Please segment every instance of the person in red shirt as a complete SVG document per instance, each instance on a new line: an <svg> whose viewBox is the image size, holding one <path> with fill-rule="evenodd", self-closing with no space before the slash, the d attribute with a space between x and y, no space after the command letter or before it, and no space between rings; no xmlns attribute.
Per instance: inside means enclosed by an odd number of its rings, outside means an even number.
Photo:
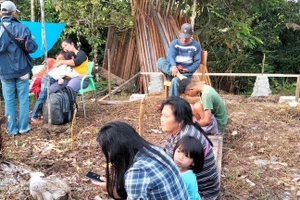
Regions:
<svg viewBox="0 0 300 200"><path fill-rule="evenodd" d="M34 93L37 101L39 94L41 90L41 83L42 79L46 73L46 69L44 66L40 71L32 76L32 81L29 88L29 93ZM53 68L53 64L58 61L60 60L64 60L65 58L65 52L61 51L56 55L56 59L52 58L48 58L47 60L48 64L48 69L50 72Z"/></svg>

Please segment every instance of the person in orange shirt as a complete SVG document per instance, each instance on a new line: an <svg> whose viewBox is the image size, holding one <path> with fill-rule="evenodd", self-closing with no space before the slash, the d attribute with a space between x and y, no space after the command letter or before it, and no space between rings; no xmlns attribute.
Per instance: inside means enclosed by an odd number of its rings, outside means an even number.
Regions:
<svg viewBox="0 0 300 200"><path fill-rule="evenodd" d="M44 66L40 71L32 76L32 81L29 88L29 93L34 93L37 101L39 94L41 90L41 85L42 79L46 73L46 69ZM61 51L56 55L56 59L52 58L48 58L47 60L48 64L48 69L50 72L53 68L53 64L58 61L60 60L64 60L65 58L65 52Z"/></svg>
<svg viewBox="0 0 300 200"><path fill-rule="evenodd" d="M46 101L47 97L47 89L46 85L47 81L47 77L46 75L42 78L41 83L41 89L40 94L36 102L32 111L31 118L31 123L34 124L42 124L43 120L39 119L39 114L42 110L43 105ZM64 79L62 79L66 76L75 77L79 75L77 72L70 67L65 65L61 65L60 67L56 67L54 64L51 70L48 74L50 85L57 81L58 81L58 84L62 84L64 83ZM57 60L64 59L74 59L75 53L71 52L67 53L63 52L60 52L57 57Z"/></svg>

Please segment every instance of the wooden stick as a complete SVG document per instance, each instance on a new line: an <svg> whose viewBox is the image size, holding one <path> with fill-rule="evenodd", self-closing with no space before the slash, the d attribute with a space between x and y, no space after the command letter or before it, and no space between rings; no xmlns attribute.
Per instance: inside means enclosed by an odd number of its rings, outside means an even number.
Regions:
<svg viewBox="0 0 300 200"><path fill-rule="evenodd" d="M263 75L260 73L205 73L206 75L211 76L237 76L254 77L261 76ZM272 77L288 77L292 78L292 77L296 78L300 75L298 74L265 74L262 76ZM162 74L161 72L140 72L141 75L149 75ZM192 75L202 75L202 73L195 73Z"/></svg>
<svg viewBox="0 0 300 200"><path fill-rule="evenodd" d="M111 101L104 100L100 100L102 101L97 101L102 105L113 105L127 103L133 102L134 101L126 100L118 100L120 101L114 100L109 100Z"/></svg>
<svg viewBox="0 0 300 200"><path fill-rule="evenodd" d="M111 99L111 74L110 76L111 72L111 66L110 53L110 49L108 49L108 92L109 90L108 94L108 98Z"/></svg>
<svg viewBox="0 0 300 200"><path fill-rule="evenodd" d="M102 77L108 80L109 78L109 73L111 78L111 79L115 81L116 85L120 85L125 82L125 80L113 74L108 72L105 68L101 67L99 67L98 70L99 73L101 77Z"/></svg>
<svg viewBox="0 0 300 200"><path fill-rule="evenodd" d="M143 135L144 127L144 121L145 105L145 96L142 100L141 98L140 106L139 117L139 135L141 136Z"/></svg>
<svg viewBox="0 0 300 200"><path fill-rule="evenodd" d="M74 133L73 129L74 131L74 125L76 121L76 116L77 110L75 107L73 117L70 130L71 134L71 147L72 151L73 151L75 147L75 142Z"/></svg>
<svg viewBox="0 0 300 200"><path fill-rule="evenodd" d="M140 75L140 72L136 74L128 80L118 87L111 92L111 96L112 95L118 92L118 90L119 90L135 78L139 75ZM106 99L107 97L108 99L108 95L105 96L98 100L98 101L102 102L101 101Z"/></svg>
<svg viewBox="0 0 300 200"><path fill-rule="evenodd" d="M297 82L295 94L295 99L298 103L299 98L300 88L300 76L297 77Z"/></svg>

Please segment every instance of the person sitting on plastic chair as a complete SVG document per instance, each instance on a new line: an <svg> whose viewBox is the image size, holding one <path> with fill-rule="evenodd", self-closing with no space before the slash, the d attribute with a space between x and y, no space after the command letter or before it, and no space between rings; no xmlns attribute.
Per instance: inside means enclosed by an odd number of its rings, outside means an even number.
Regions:
<svg viewBox="0 0 300 200"><path fill-rule="evenodd" d="M39 124L43 123L43 120L39 119L38 120L38 115L47 99L47 80L49 77L50 85L56 82L57 81L60 85L64 84L64 79L62 78L66 77L73 78L79 76L79 73L69 66L65 65L60 65L59 67L55 67L48 73L48 77L46 76L43 77L42 82L41 91L37 100L34 107L32 112L31 123L35 124ZM66 60L73 59L76 57L75 53L73 52L69 52L67 53L61 53L57 58L57 59L61 59L65 60L60 56L64 55Z"/></svg>

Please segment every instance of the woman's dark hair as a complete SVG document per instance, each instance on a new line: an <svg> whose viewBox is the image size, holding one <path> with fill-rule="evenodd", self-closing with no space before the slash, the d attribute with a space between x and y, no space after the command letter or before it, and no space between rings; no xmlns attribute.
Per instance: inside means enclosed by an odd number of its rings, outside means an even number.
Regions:
<svg viewBox="0 0 300 200"><path fill-rule="evenodd" d="M191 166L191 168L195 174L196 174L202 171L204 164L204 159L205 159L203 147L201 141L191 136L184 136L178 141L174 149L173 156L174 159L174 155L177 148L180 147L180 150L186 154L188 154L190 158L192 158L194 162L194 165Z"/></svg>
<svg viewBox="0 0 300 200"><path fill-rule="evenodd" d="M67 38L63 39L62 43L65 42L69 44L71 44L75 45L73 41L71 39Z"/></svg>
<svg viewBox="0 0 300 200"><path fill-rule="evenodd" d="M170 161L165 158L160 152L151 147L152 144L143 139L136 131L133 127L126 123L118 121L110 122L104 125L100 130L97 137L97 141L98 141L106 158L107 191L110 196L114 198L114 188L116 188L118 195L124 199L126 199L127 195L124 184L125 184L124 176L125 172L129 169L133 162L135 155L140 151L147 153L146 149L147 150L159 156L169 165ZM153 159L157 159L154 156Z"/></svg>
<svg viewBox="0 0 300 200"><path fill-rule="evenodd" d="M183 123L183 128L187 125L195 125L193 122L192 118L193 116L191 107L189 103L184 99L180 97L176 96L171 96L162 102L160 109L162 111L165 105L170 105L174 115L176 122ZM198 130L202 131L201 127L198 125L200 129ZM198 128L197 125L196 127Z"/></svg>
<svg viewBox="0 0 300 200"><path fill-rule="evenodd" d="M209 138L207 136L205 132L201 127L198 122L194 123L193 120L193 115L191 105L184 99L180 97L176 96L171 96L162 102L160 109L162 111L165 105L170 105L174 115L176 122L182 123L182 129L187 125L192 125L202 133L206 138L209 142L212 147L213 145L213 144Z"/></svg>

